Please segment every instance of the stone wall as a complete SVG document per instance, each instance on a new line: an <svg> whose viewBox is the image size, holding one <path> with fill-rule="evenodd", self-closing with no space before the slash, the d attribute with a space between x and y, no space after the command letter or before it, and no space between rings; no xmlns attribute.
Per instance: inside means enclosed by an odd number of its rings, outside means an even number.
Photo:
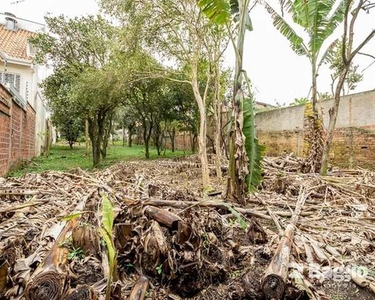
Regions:
<svg viewBox="0 0 375 300"><path fill-rule="evenodd" d="M35 124L36 116L35 111L28 103L25 108L23 108L13 100L11 94L0 84L0 176L5 175L9 170L11 168L23 161L31 159L35 153L35 145L34 141L35 135Z"/></svg>
<svg viewBox="0 0 375 300"><path fill-rule="evenodd" d="M335 135L331 152L330 157L332 163L344 167L363 167L375 169L375 90L366 92L349 95L342 98L339 109ZM266 154L273 156L292 152L301 157L303 150L303 125L304 105L289 107L258 113L256 117L256 121L258 132L259 141L266 146ZM329 120L328 110L333 104L333 99L322 101L322 109L324 116L324 127L327 128Z"/></svg>

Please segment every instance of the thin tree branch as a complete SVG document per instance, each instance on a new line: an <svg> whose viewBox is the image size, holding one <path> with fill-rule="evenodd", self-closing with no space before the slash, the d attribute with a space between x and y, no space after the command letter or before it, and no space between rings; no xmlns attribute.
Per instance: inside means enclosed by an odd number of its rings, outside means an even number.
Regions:
<svg viewBox="0 0 375 300"><path fill-rule="evenodd" d="M354 50L350 56L349 61L350 62L354 57L363 47L364 46L375 36L375 29L373 29L363 42Z"/></svg>
<svg viewBox="0 0 375 300"><path fill-rule="evenodd" d="M365 73L363 72L365 71L372 66L375 62L375 59L374 61L361 71L361 73Z"/></svg>
<svg viewBox="0 0 375 300"><path fill-rule="evenodd" d="M371 58L375 59L375 56L365 53L359 52L357 53L364 56L372 57Z"/></svg>

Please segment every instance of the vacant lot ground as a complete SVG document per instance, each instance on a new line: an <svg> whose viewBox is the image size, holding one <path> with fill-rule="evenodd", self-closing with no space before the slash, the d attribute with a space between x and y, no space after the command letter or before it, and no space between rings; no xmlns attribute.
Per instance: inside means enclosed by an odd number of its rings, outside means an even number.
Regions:
<svg viewBox="0 0 375 300"><path fill-rule="evenodd" d="M283 231L289 226L297 202L305 200L295 231L289 255L281 257L283 261L289 258L285 275L286 287L283 299L366 300L373 299L375 260L374 204L375 188L375 173L364 170L335 170L327 177L300 173L299 160L267 158L264 163L265 177L259 192L249 196L246 204L234 203L225 198L226 180L217 180L212 167L211 191L203 191L200 181L200 164L193 155L184 159L148 160L133 160L122 162L101 170L87 171L76 168L70 172L49 171L4 180L0 191L0 265L2 273L0 295L8 299L26 296L26 299L42 299L39 295L50 295L50 299L77 299L90 300L96 295L104 296L108 271L107 246L99 232L104 225L108 210L103 209L104 198L108 197L114 208L113 236L119 279L113 286L112 296L116 299L128 299L129 295L146 288L146 299L201 299L266 299L260 282L280 244L286 241ZM360 288L354 281L365 286ZM65 298L65 293L69 293L70 298Z"/></svg>

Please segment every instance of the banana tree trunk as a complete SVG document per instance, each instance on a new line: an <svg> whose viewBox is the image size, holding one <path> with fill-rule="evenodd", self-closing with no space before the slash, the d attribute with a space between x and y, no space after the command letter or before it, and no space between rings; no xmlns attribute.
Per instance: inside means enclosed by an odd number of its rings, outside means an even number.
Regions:
<svg viewBox="0 0 375 300"><path fill-rule="evenodd" d="M27 284L25 292L25 299L30 300L58 300L63 298L66 293L66 283L68 279L67 260L68 254L69 252L67 248L61 246L67 237L77 225L77 220L73 219L66 224L50 251L42 263L38 267Z"/></svg>
<svg viewBox="0 0 375 300"><path fill-rule="evenodd" d="M324 132L322 115L318 109L317 84L317 75L316 58L313 58L312 63L312 114L304 114L307 119L304 123L308 125L304 127L304 137L305 145L308 145L308 149L306 149L306 154L308 162L307 172L311 172L315 173L320 171L322 158L323 148L323 144Z"/></svg>
<svg viewBox="0 0 375 300"><path fill-rule="evenodd" d="M246 153L244 139L243 141L242 126L243 117L242 114L242 105L241 101L243 101L242 80L242 67L244 44L244 40L246 31L245 24L245 16L247 13L247 8L250 1L243 1L240 10L241 13L240 18L239 29L237 41L237 47L235 73L232 103L233 107L232 118L232 129L230 133L230 155L229 170L230 178L228 195L233 199L243 203L243 201L246 188L245 183L245 177L242 171L247 169L247 163L243 158L243 154Z"/></svg>

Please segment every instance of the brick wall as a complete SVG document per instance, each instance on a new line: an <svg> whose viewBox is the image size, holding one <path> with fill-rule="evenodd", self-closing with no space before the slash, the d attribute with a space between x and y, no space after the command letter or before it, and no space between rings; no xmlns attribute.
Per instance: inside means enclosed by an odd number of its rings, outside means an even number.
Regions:
<svg viewBox="0 0 375 300"><path fill-rule="evenodd" d="M25 110L19 106L12 98L11 94L0 84L0 176L6 175L10 168L15 166L21 162L33 158L35 151L34 141L35 135L35 125L36 115L34 110L28 103Z"/></svg>
<svg viewBox="0 0 375 300"><path fill-rule="evenodd" d="M346 96L341 99L336 127L330 157L330 161L335 165L343 167L361 167L375 169L375 90ZM298 156L302 156L303 150L303 123L304 105L289 107L258 113L256 117L256 121L258 132L258 137L261 143L266 146L266 155L275 156L292 152ZM333 99L322 101L325 128L327 128L329 120L328 111L333 104Z"/></svg>

